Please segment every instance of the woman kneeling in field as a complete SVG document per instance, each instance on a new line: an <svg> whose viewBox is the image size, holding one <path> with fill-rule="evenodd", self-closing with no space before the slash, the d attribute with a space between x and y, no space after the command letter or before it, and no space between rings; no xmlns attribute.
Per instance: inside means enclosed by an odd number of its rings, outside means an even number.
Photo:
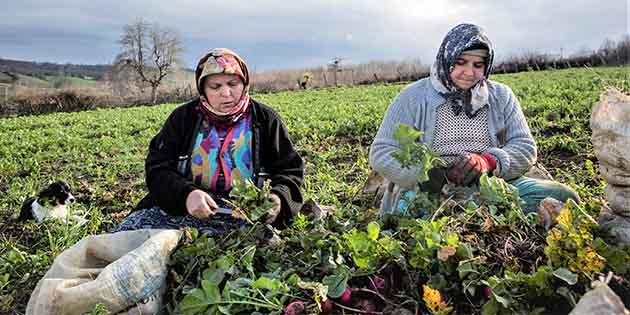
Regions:
<svg viewBox="0 0 630 315"><path fill-rule="evenodd" d="M525 203L524 212L536 212L539 202L548 196L563 201L569 198L579 201L578 195L567 186L553 181L530 178L523 176L535 163L537 156L536 145L516 97L508 86L488 79L491 71L494 54L493 45L482 28L471 24L459 24L447 33L439 49L436 60L431 69L430 77L422 79L404 88L389 107L370 149L370 162L373 168L393 184L385 193L380 207L384 213L401 213L405 206L400 197L402 192L416 185L416 169L403 167L391 154L399 149L398 141L394 139L394 131L399 124L406 124L424 132L420 139L449 163L448 167L431 171L429 182L420 184L423 189L437 191L447 182L457 185L466 186L477 183L482 173L487 173L502 178L518 188L520 197Z"/></svg>
<svg viewBox="0 0 630 315"><path fill-rule="evenodd" d="M169 228L192 227L211 233L221 232L241 221L224 214L225 210L222 200L227 199L233 180L252 180L259 188L266 179L271 182L271 192L268 197L273 204L267 215L266 222L278 225L284 224L300 210L302 199L300 188L303 178L303 161L294 148L284 125L277 113L270 108L250 98L248 91L250 78L246 64L237 54L227 49L212 49L198 63L195 74L199 98L175 108L160 131L150 142L149 152L145 162L146 182L150 193L136 206L136 210L111 232L148 228Z"/></svg>

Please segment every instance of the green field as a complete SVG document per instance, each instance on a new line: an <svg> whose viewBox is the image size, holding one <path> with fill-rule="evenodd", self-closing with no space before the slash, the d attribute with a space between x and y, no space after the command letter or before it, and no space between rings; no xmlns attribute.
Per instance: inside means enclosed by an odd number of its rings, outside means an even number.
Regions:
<svg viewBox="0 0 630 315"><path fill-rule="evenodd" d="M104 232L120 221L145 194L143 165L148 143L177 104L167 104L159 106L112 109L0 119L0 214L4 223L0 228L0 313L15 311L23 312L30 292L56 255L86 235ZM279 112L286 124L297 148L306 162L306 175L303 191L306 198L313 198L320 203L334 205L343 210L368 208L370 197L362 193L362 186L370 172L368 150L385 111L395 96L407 83L345 87L254 95L256 99L271 106ZM590 111L606 87L616 87L626 92L630 91L630 67L617 68L596 68L494 75L492 79L508 84L519 98L539 148L539 160L555 178L575 188L588 204L602 197L604 184L596 169L597 160L592 153L589 123ZM25 197L32 195L49 182L59 178L69 182L78 201L72 208L75 212L86 214L91 223L82 227L66 227L50 223L38 227L32 224L26 226L13 221Z"/></svg>
<svg viewBox="0 0 630 315"><path fill-rule="evenodd" d="M46 76L46 80L52 85L56 83L60 85L65 84L69 86L78 87L87 87L96 86L97 82L96 80L88 78L83 78L71 76Z"/></svg>

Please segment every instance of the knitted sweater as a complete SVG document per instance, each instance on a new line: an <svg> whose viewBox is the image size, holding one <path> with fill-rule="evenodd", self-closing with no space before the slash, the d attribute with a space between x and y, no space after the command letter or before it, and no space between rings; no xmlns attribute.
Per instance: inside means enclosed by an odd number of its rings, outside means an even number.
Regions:
<svg viewBox="0 0 630 315"><path fill-rule="evenodd" d="M428 77L406 86L395 99L388 109L370 149L369 160L373 169L382 175L393 184L386 193L381 208L387 212L397 202L400 188L412 188L416 183L416 168L404 168L392 155L399 147L398 142L393 138L394 131L399 123L411 125L416 129L424 132L420 139L423 143L432 144L436 126L436 108L447 101L433 87ZM491 137L492 147L486 151L492 154L497 158L497 166L493 175L509 180L519 177L529 170L536 160L537 154L535 143L517 99L510 88L503 84L491 80L487 80L489 92L488 107L488 125Z"/></svg>

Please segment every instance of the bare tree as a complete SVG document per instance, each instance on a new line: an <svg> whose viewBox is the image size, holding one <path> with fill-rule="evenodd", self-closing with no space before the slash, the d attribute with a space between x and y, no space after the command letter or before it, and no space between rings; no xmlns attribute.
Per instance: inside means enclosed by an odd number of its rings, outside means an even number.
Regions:
<svg viewBox="0 0 630 315"><path fill-rule="evenodd" d="M172 30L160 27L159 25L142 20L139 20L131 24L125 25L123 29L123 33L119 42L121 46L121 52L116 58L115 65L121 65L132 68L135 74L138 85L148 84L151 88L151 99L154 104L157 100L157 92L158 88L162 83L164 78L172 72L179 62L179 55L183 52L183 47L179 35Z"/></svg>
<svg viewBox="0 0 630 315"><path fill-rule="evenodd" d="M630 62L630 35L625 34L622 38L618 43L617 46L617 55L621 57L619 58L622 63L620 64L629 64Z"/></svg>
<svg viewBox="0 0 630 315"><path fill-rule="evenodd" d="M112 89L112 93L117 96L124 98L128 98L128 97L136 94L142 88L137 85L139 82L136 78L137 76L135 70L123 63L117 63L112 66L105 75L106 79L109 83Z"/></svg>

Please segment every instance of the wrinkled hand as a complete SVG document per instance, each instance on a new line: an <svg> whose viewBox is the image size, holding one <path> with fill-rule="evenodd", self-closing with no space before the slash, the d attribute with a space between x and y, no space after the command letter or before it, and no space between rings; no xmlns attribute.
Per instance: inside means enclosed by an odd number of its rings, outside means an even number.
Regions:
<svg viewBox="0 0 630 315"><path fill-rule="evenodd" d="M191 215L197 218L202 219L208 218L210 216L215 214L214 209L217 209L218 207L216 203L211 196L202 190L196 189L189 193L186 200L186 204L187 212Z"/></svg>
<svg viewBox="0 0 630 315"><path fill-rule="evenodd" d="M449 181L457 185L466 186L477 181L482 174L490 172L496 168L496 158L492 155L488 153L477 154L473 153L464 153L458 157L458 159L448 166L447 177Z"/></svg>
<svg viewBox="0 0 630 315"><path fill-rule="evenodd" d="M281 207L281 199L274 193L270 193L268 197L268 198L273 204L272 208L268 210L267 216L266 223L269 224L273 223L277 218L280 213Z"/></svg>

